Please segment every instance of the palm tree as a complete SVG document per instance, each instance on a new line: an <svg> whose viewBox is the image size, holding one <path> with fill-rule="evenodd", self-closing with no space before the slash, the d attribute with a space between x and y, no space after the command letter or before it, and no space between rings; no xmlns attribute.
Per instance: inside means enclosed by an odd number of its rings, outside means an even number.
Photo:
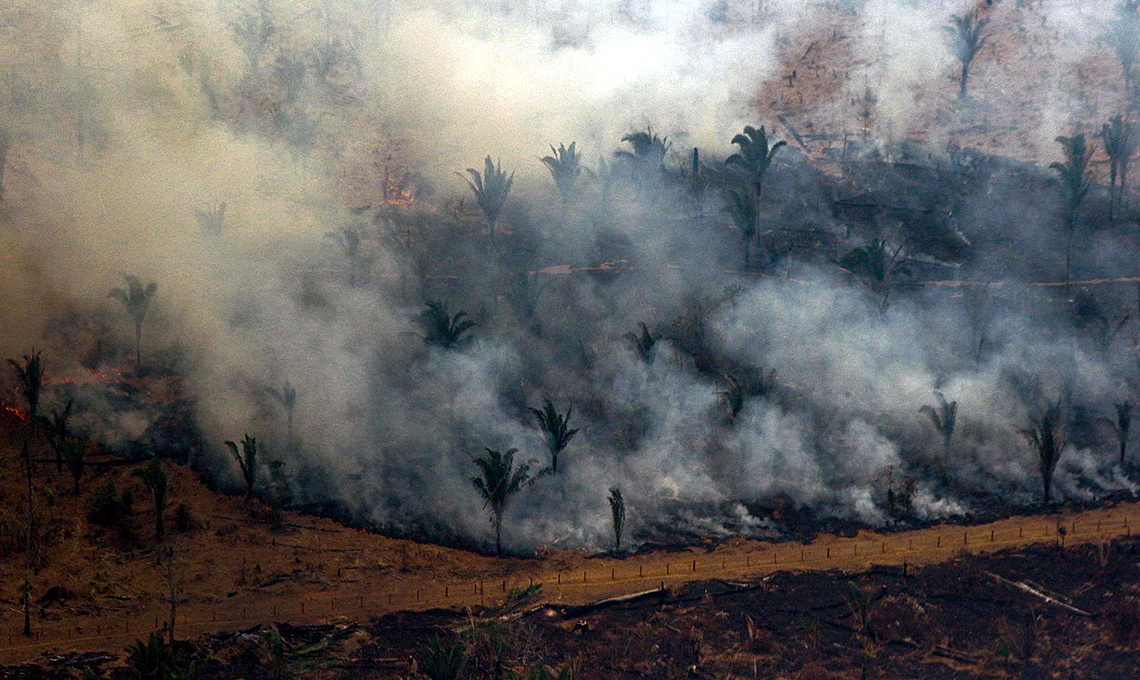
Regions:
<svg viewBox="0 0 1140 680"><path fill-rule="evenodd" d="M621 137L621 142L630 144L632 151L620 150L614 152L615 157L631 162L635 168L638 181L642 182L653 173L663 170L666 155L671 147L671 143L667 137L662 137L652 131L652 127L647 127L646 131L639 131L627 133Z"/></svg>
<svg viewBox="0 0 1140 680"><path fill-rule="evenodd" d="M1065 157L1065 162L1053 162L1049 167L1058 172L1063 186L1067 193L1067 203L1065 217L1065 225L1067 237L1065 261L1065 270L1066 292L1071 278L1072 248L1076 222L1080 207L1092 184L1092 178L1087 169L1092 157L1092 149L1088 147L1083 133L1069 137L1059 136L1055 139L1062 147Z"/></svg>
<svg viewBox="0 0 1140 680"><path fill-rule="evenodd" d="M1130 429L1131 419L1131 406L1130 401L1126 400L1115 404L1116 417L1115 421L1109 418L1101 418L1100 421L1110 427L1113 431L1118 441L1120 462L1122 466L1125 462L1127 443Z"/></svg>
<svg viewBox="0 0 1140 680"><path fill-rule="evenodd" d="M267 392L278 402L279 402L286 412L287 420L287 442L291 447L293 440L293 421L297 394L295 390L288 380L286 380L280 390L272 387L267 388Z"/></svg>
<svg viewBox="0 0 1140 680"><path fill-rule="evenodd" d="M640 333L628 332L622 336L632 344L640 357L646 363L652 363L654 355L654 348L657 342L657 338L652 335L645 323L639 321Z"/></svg>
<svg viewBox="0 0 1140 680"><path fill-rule="evenodd" d="M726 159L725 166L737 166L746 173L751 187L755 226L752 232L753 238L759 241L760 229L759 221L760 217L759 207L761 203L764 180L777 152L787 144L783 140L771 144L763 125L758 130L750 126L745 126L742 134L736 134L730 142L740 149Z"/></svg>
<svg viewBox="0 0 1140 680"><path fill-rule="evenodd" d="M1037 454L1039 471L1042 477L1044 502L1047 506L1049 502L1053 475L1057 464L1067 444L1061 420L1059 402L1049 406L1040 417L1029 421L1029 427L1019 430L1022 435Z"/></svg>
<svg viewBox="0 0 1140 680"><path fill-rule="evenodd" d="M744 270L748 271L750 267L750 255L752 242L754 241L757 228L758 213L754 194L746 190L731 188L724 188L721 193L726 205L726 210L729 214L736 229L740 232L743 244L744 262Z"/></svg>
<svg viewBox="0 0 1140 680"><path fill-rule="evenodd" d="M417 320L425 332L424 339L425 344L446 349L461 347L471 340L471 336L464 336L478 324L474 321L465 319L467 313L462 310L451 316L448 311L448 303L441 301L426 301L427 309L418 316Z"/></svg>
<svg viewBox="0 0 1140 680"><path fill-rule="evenodd" d="M509 502L526 486L533 481L530 475L531 463L522 463L515 469L514 459L517 449L512 448L504 453L486 447L484 456L471 458L480 470L481 476L471 478L471 482L484 501L484 507L491 510L490 518L495 532L496 554L502 556L501 535L503 514Z"/></svg>
<svg viewBox="0 0 1140 680"><path fill-rule="evenodd" d="M478 204L488 220L490 241L494 244L495 230L501 212L505 204L513 183L513 171L509 175L501 169L501 161L496 165L489 154L485 159L483 175L471 167L466 170L471 179L464 178L474 195Z"/></svg>
<svg viewBox="0 0 1140 680"><path fill-rule="evenodd" d="M68 399L61 411L52 410L50 418L39 416L36 421L46 430L48 440L56 454L56 461L57 473L61 473L63 468L63 457L60 444L68 437L68 424L75 399Z"/></svg>
<svg viewBox="0 0 1140 680"><path fill-rule="evenodd" d="M72 438L66 438L61 442L60 447L63 459L73 479L73 492L77 497L80 493L80 482L85 469L86 462L83 444L79 440Z"/></svg>
<svg viewBox="0 0 1140 680"><path fill-rule="evenodd" d="M546 442L551 455L551 464L550 469L552 473L557 473L558 455L567 447L579 430L567 428L571 416L572 406L568 407L565 415L559 414L556 410L551 400L546 398L542 409L530 409L543 433Z"/></svg>
<svg viewBox="0 0 1140 680"><path fill-rule="evenodd" d="M120 301L134 324L136 341L136 371L141 374L141 329L147 313L150 302L157 290L157 283L151 282L144 287L140 279L132 275L123 275L128 285L126 289L116 288L110 291L109 296Z"/></svg>
<svg viewBox="0 0 1140 680"><path fill-rule="evenodd" d="M965 99L967 95L967 83L972 62L990 36L984 32L989 20L976 17L973 13L968 12L961 15L952 16L950 24L944 27L944 31L947 35L947 42L952 52L961 64L961 71L959 81L959 99Z"/></svg>
<svg viewBox="0 0 1140 680"><path fill-rule="evenodd" d="M154 457L150 461L147 466L134 470L132 474L142 480L155 506L155 540L162 540L164 533L164 526L163 517L167 503L168 479L158 458Z"/></svg>
<svg viewBox="0 0 1140 680"><path fill-rule="evenodd" d="M194 209L194 214L202 233L212 236L219 236L223 233L225 226L225 217L227 206L227 202L220 202L221 203L208 204L201 208Z"/></svg>
<svg viewBox="0 0 1140 680"><path fill-rule="evenodd" d="M325 235L336 242L344 254L349 264L349 286L356 286L357 272L360 261L361 236L359 231L352 227L341 227Z"/></svg>
<svg viewBox="0 0 1140 680"><path fill-rule="evenodd" d="M729 412L728 421L735 420L749 397L766 397L774 391L777 385L776 372L773 368L766 373L761 369L750 368L735 376L727 373L722 375L726 387L719 393Z"/></svg>
<svg viewBox="0 0 1140 680"><path fill-rule="evenodd" d="M257 462L257 445L255 439L246 434L241 441L241 454L236 443L230 440L224 442L239 465L246 484L246 499L252 497L256 480Z"/></svg>
<svg viewBox="0 0 1140 680"><path fill-rule="evenodd" d="M957 401L948 402L941 392L935 392L938 402L938 406L924 405L918 410L929 418L937 433L942 436L944 453L948 452L956 424L958 405Z"/></svg>
<svg viewBox="0 0 1140 680"><path fill-rule="evenodd" d="M1137 12L1137 2L1124 2L1117 6L1117 18L1108 25L1109 29L1104 39L1111 44L1121 64L1126 94L1130 94L1132 89L1131 85L1132 81L1133 67L1140 52L1140 17Z"/></svg>
<svg viewBox="0 0 1140 680"><path fill-rule="evenodd" d="M570 147L565 147L561 142L557 149L551 145L551 155L539 159L549 170L559 192L562 210L562 220L564 228L568 225L570 201L575 197L578 181L582 172L581 155L576 149L576 142L571 142Z"/></svg>
<svg viewBox="0 0 1140 680"><path fill-rule="evenodd" d="M15 374L20 392L24 398L28 408L27 421L34 422L37 416L39 401L43 382L44 370L40 352L33 350L28 354L23 355L21 363L13 359L7 359ZM32 465L28 436L24 436L22 453L25 467L27 492L26 499L25 573L25 579L23 592L24 606L24 636L31 636L30 609L31 588L30 583L33 556L32 549L32 535L34 524Z"/></svg>
<svg viewBox="0 0 1140 680"><path fill-rule="evenodd" d="M1110 203L1110 217L1114 220L1122 202L1126 186L1128 166L1131 158L1136 151L1137 139L1131 124L1125 121L1122 115L1117 114L1107 123L1103 125L1101 135L1106 152L1110 159L1110 188L1112 192L1112 199ZM1116 185L1119 177L1119 186Z"/></svg>
<svg viewBox="0 0 1140 680"><path fill-rule="evenodd" d="M620 552L622 536L624 531L626 512L624 499L618 487L612 487L608 498L611 509L614 537L615 541L614 546L615 552Z"/></svg>
<svg viewBox="0 0 1140 680"><path fill-rule="evenodd" d="M883 295L879 308L886 309L891 287L896 277L911 274L910 269L905 258L900 258L903 246L899 245L892 252L885 241L874 238L869 244L853 249L836 263L853 274L876 295Z"/></svg>
<svg viewBox="0 0 1140 680"><path fill-rule="evenodd" d="M261 58L268 47L269 41L276 32L277 28L273 21L271 12L266 0L259 0L257 11L251 10L244 12L240 18L230 24L241 49L249 62L251 72L256 73L260 66Z"/></svg>
<svg viewBox="0 0 1140 680"><path fill-rule="evenodd" d="M183 676L175 669L174 653L172 647L168 646L157 632L152 632L145 643L139 640L128 647L126 661L129 677L133 680L177 680Z"/></svg>
<svg viewBox="0 0 1140 680"><path fill-rule="evenodd" d="M710 179L708 173L702 170L698 148L694 147L692 151L690 171L687 176L687 189L694 206L695 228L700 229L704 219L704 208L705 196L710 183Z"/></svg>

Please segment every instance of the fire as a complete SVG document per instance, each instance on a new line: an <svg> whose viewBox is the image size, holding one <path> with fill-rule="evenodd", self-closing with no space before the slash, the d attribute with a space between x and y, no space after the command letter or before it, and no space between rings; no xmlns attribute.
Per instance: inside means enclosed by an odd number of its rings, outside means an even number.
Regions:
<svg viewBox="0 0 1140 680"><path fill-rule="evenodd" d="M7 411L13 414L21 420L26 421L30 420L30 416L25 412L14 406L10 405L5 405L4 408Z"/></svg>

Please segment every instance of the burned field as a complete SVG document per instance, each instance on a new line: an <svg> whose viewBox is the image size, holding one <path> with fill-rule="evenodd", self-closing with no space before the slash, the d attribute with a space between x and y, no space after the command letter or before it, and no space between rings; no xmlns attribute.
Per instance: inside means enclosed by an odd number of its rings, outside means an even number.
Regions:
<svg viewBox="0 0 1140 680"><path fill-rule="evenodd" d="M756 581L699 581L618 600L579 606L545 605L541 591L521 591L503 608L396 613L365 623L346 621L310 626L279 624L177 642L173 656L179 668L194 668L201 678L316 678L436 676L449 663L476 680L563 672L595 678L723 678L885 679L1046 678L1106 679L1131 677L1140 654L1140 619L1136 612L1140 574L1140 542L1129 540L1071 548L1039 546L919 568L878 567L862 574L781 572ZM120 654L45 655L38 663L3 668L0 677L63 679L89 668L106 678L128 677Z"/></svg>

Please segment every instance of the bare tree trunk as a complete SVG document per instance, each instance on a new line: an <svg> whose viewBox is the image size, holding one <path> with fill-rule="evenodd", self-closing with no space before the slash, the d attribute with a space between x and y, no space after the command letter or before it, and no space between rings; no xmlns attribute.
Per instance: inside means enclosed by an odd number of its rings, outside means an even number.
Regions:
<svg viewBox="0 0 1140 680"><path fill-rule="evenodd" d="M964 60L962 64L960 79L959 98L961 101L967 97L967 85L970 66L970 62Z"/></svg>
<svg viewBox="0 0 1140 680"><path fill-rule="evenodd" d="M27 506L25 556L24 609L24 626L23 635L32 636L30 613L31 588L30 581L33 563L32 548L33 544L32 536L34 516L33 511L33 489L30 451L27 439L25 434L23 448L27 485Z"/></svg>
<svg viewBox="0 0 1140 680"><path fill-rule="evenodd" d="M174 576L174 551L172 547L168 549L168 582L170 597L169 645L173 647L175 640L175 629L176 607L177 602L175 581Z"/></svg>
<svg viewBox="0 0 1140 680"><path fill-rule="evenodd" d="M141 375L141 322L136 324L136 374Z"/></svg>
<svg viewBox="0 0 1140 680"><path fill-rule="evenodd" d="M496 544L496 555L501 557L502 553L501 540L502 513L496 513L495 520Z"/></svg>
<svg viewBox="0 0 1140 680"><path fill-rule="evenodd" d="M0 203L4 198L3 180L7 157L11 143L11 136L6 130L0 129Z"/></svg>

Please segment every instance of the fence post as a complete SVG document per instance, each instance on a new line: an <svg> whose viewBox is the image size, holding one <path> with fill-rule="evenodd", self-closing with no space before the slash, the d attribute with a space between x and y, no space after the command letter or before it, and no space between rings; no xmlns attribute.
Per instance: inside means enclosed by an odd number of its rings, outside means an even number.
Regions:
<svg viewBox="0 0 1140 680"><path fill-rule="evenodd" d="M695 558L692 562L692 570L695 574L696 570L696 562Z"/></svg>

